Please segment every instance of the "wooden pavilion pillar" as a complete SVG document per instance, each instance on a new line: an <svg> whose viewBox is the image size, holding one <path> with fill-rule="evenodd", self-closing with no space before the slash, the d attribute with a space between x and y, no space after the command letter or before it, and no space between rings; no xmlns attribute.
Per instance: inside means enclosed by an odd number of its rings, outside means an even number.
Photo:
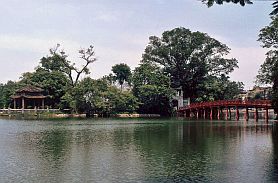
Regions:
<svg viewBox="0 0 278 183"><path fill-rule="evenodd" d="M43 97L42 102L42 109L46 108L45 107L45 102Z"/></svg>
<svg viewBox="0 0 278 183"><path fill-rule="evenodd" d="M206 108L203 108L203 118L206 119Z"/></svg>
<svg viewBox="0 0 278 183"><path fill-rule="evenodd" d="M25 109L25 100L23 96L22 99L22 109Z"/></svg>
<svg viewBox="0 0 278 183"><path fill-rule="evenodd" d="M32 106L35 110L36 108L36 100L34 98L33 102L33 106Z"/></svg>
<svg viewBox="0 0 278 183"><path fill-rule="evenodd" d="M13 99L14 105L14 109L16 109L16 99L15 98Z"/></svg>

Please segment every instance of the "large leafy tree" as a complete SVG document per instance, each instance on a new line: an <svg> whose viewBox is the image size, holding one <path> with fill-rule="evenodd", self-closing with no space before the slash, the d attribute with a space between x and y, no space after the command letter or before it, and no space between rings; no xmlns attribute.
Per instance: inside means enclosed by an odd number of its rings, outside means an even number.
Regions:
<svg viewBox="0 0 278 183"><path fill-rule="evenodd" d="M170 78L171 82L171 87L175 88L182 87L185 97L189 97L198 98L198 91L201 85L210 77L219 77L227 75L237 67L237 60L233 58L229 59L225 57L229 52L230 49L225 45L204 33L198 32L192 32L188 29L180 27L163 33L161 38L154 36L150 36L150 41L145 50L142 62L155 64L161 67Z"/></svg>
<svg viewBox="0 0 278 183"><path fill-rule="evenodd" d="M138 99L140 103L138 112L141 113L168 115L170 115L172 111L171 100L174 93L170 86L170 78L164 74L162 70L157 65L150 63L141 63L139 67L135 68L133 75L133 93Z"/></svg>
<svg viewBox="0 0 278 183"><path fill-rule="evenodd" d="M121 92L123 87L124 82L129 82L129 80L131 76L131 70L129 66L127 64L121 63L122 64L117 64L112 67L112 72L114 73L115 77L115 78L119 83L121 87Z"/></svg>
<svg viewBox="0 0 278 183"><path fill-rule="evenodd" d="M277 36L278 28L278 17L274 16L273 18L272 16L272 21L269 26L267 26L260 31L259 37L259 41L261 41L263 47L268 48L271 50L267 52L265 62L262 64L257 77L258 81L264 84L271 84L272 86L272 98L273 104L275 107L276 112L278 112L278 34Z"/></svg>

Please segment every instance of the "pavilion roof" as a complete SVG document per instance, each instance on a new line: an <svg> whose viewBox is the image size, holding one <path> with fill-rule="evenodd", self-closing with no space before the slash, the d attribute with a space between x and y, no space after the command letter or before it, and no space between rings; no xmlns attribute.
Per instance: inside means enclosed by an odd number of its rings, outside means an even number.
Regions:
<svg viewBox="0 0 278 183"><path fill-rule="evenodd" d="M17 90L16 93L29 92L34 93L43 92L44 90L38 87L37 87L30 85L28 86L26 86L22 88Z"/></svg>

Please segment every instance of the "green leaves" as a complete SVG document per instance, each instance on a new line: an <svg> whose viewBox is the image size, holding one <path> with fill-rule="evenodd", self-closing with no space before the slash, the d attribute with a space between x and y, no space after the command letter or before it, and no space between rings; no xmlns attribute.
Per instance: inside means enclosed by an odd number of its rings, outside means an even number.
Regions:
<svg viewBox="0 0 278 183"><path fill-rule="evenodd" d="M164 74L160 68L154 64L146 62L147 63L141 63L139 67L135 68L133 75L133 93L138 99L140 103L138 111L139 113L160 114L166 116L171 114L172 110L171 99L174 93L173 89L171 89L170 84L170 78Z"/></svg>
<svg viewBox="0 0 278 183"><path fill-rule="evenodd" d="M122 92L115 87L110 85L106 80L102 79L96 80L89 78L85 78L76 85L71 91L67 92L63 99L65 102L69 103L71 108L75 109L75 111L81 113L85 112L89 114L95 113L98 114L107 115L117 113L121 113L125 112L132 113L138 108L138 101L136 97L134 97L132 93L127 91Z"/></svg>
<svg viewBox="0 0 278 183"><path fill-rule="evenodd" d="M272 21L269 26L267 26L264 28L260 30L259 39L257 40L263 43L262 47L269 48L273 48L277 49L278 47L278 18L277 16L273 16L272 19Z"/></svg>
<svg viewBox="0 0 278 183"><path fill-rule="evenodd" d="M259 38L258 40L262 42L263 43L262 47L264 47L272 49L273 50L268 51L266 55L267 56L265 61L261 66L259 72L257 76L257 82L263 84L272 84L272 102L276 112L278 112L278 49L278 17L273 15L272 20L272 21L269 26L267 26L260 31Z"/></svg>
<svg viewBox="0 0 278 183"><path fill-rule="evenodd" d="M131 70L129 66L127 64L121 63L122 64L117 64L112 67L112 72L114 73L116 81L118 81L121 86L121 90L122 90L122 86L124 83L125 82L129 82L130 80L131 74Z"/></svg>
<svg viewBox="0 0 278 183"><path fill-rule="evenodd" d="M50 72L54 71L58 71L65 74L65 76L67 76L70 81L72 87L73 87L78 83L79 79L82 74L88 75L90 72L88 66L94 62L96 61L94 49L95 48L91 45L86 49L81 49L79 50L80 58L86 62L81 68L77 68L74 63L70 63L72 62L67 59L67 56L63 50L59 50L60 44L56 44L58 45L54 49L50 49L50 56L43 57L40 62L40 66L37 68L40 68ZM75 79L73 76L76 75Z"/></svg>
<svg viewBox="0 0 278 183"><path fill-rule="evenodd" d="M164 73L170 78L172 88L182 87L185 97L197 97L199 84L200 86L208 76L220 77L222 74L226 75L233 71L236 66L237 68L237 60L233 58L229 59L225 57L229 53L230 49L225 45L204 33L198 32L192 32L188 29L180 27L163 33L161 38L154 36L150 36L150 41L145 50L143 57L142 63L150 63L162 68Z"/></svg>
<svg viewBox="0 0 278 183"><path fill-rule="evenodd" d="M61 97L65 94L70 85L70 81L69 80L64 73L61 72L57 70L48 70L38 67L35 72L31 73L25 73L22 75L20 83L23 85L31 85L39 87L43 89L48 97L47 102L46 100L46 105L50 105L52 107L56 107L54 108L60 107L59 105L61 101Z"/></svg>
<svg viewBox="0 0 278 183"><path fill-rule="evenodd" d="M0 84L0 108L4 108L5 106L5 108L12 107L11 104L11 98L10 98L14 93L15 95L15 91L21 87L23 86L20 83L11 81L9 81L5 84Z"/></svg>
<svg viewBox="0 0 278 183"><path fill-rule="evenodd" d="M210 76L207 78L205 80L198 88L198 98L195 100L199 102L204 101L209 101L224 100L228 100L235 99L240 93L240 91L244 89L244 84L241 82L230 81L228 76L223 75L220 77Z"/></svg>

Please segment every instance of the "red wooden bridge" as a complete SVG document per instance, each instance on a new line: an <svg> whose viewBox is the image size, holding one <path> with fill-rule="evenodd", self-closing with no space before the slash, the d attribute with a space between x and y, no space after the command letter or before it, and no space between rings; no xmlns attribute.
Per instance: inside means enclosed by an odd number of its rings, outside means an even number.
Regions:
<svg viewBox="0 0 278 183"><path fill-rule="evenodd" d="M259 116L258 113L258 109L261 109L265 111L265 118L267 121L269 117L268 110L273 108L270 100L222 100L220 101L193 103L185 107L179 108L178 111L179 116L191 117L195 117L197 118L202 117L205 119L209 116L211 120L212 119L216 116L219 120L220 119L222 114L223 114L223 109L226 110L226 119L231 118L231 108L236 110L235 111L236 115L235 116L236 120L239 120L239 109L245 109L245 111L244 116L247 121L249 118L249 109L255 109L254 116L254 117L257 121Z"/></svg>

